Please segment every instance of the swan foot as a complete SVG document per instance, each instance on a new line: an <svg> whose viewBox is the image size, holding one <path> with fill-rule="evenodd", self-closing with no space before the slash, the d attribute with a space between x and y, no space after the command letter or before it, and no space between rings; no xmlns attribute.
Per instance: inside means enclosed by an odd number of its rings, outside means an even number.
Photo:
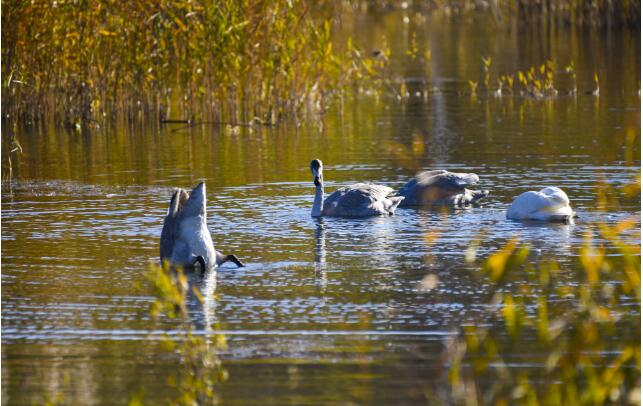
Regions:
<svg viewBox="0 0 643 406"><path fill-rule="evenodd" d="M218 251L216 251L216 260L217 266L220 266L226 262L232 262L239 267L244 267L244 265L234 254L226 255L225 255Z"/></svg>
<svg viewBox="0 0 643 406"><path fill-rule="evenodd" d="M244 267L244 264L233 254L228 254L224 259L222 263L227 262L229 261L234 263L237 267Z"/></svg>
<svg viewBox="0 0 643 406"><path fill-rule="evenodd" d="M229 256L228 254L226 258L228 262L229 261L233 262L238 267L244 267L244 265L234 254L230 254Z"/></svg>
<svg viewBox="0 0 643 406"><path fill-rule="evenodd" d="M206 263L203 257L203 256L200 255L196 257L196 258L192 265L195 269L198 262L200 269L200 274L202 277L205 273L207 269Z"/></svg>
<svg viewBox="0 0 643 406"><path fill-rule="evenodd" d="M470 204L474 206L474 207L478 207L482 205L477 201L487 198L489 194L489 190L481 190L479 191L471 191L472 193Z"/></svg>

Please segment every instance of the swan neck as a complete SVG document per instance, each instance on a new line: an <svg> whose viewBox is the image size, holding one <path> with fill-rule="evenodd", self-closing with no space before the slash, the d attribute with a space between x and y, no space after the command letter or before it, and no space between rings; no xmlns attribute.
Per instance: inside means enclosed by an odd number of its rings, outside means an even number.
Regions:
<svg viewBox="0 0 643 406"><path fill-rule="evenodd" d="M323 209L323 198L324 194L323 185L321 182L320 185L316 186L316 190L312 209L311 214L312 217L320 217Z"/></svg>

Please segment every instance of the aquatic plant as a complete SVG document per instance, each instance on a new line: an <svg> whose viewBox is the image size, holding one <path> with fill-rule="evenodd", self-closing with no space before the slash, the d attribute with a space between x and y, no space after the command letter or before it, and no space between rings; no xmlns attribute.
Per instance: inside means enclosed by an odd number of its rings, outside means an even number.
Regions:
<svg viewBox="0 0 643 406"><path fill-rule="evenodd" d="M331 41L331 14L323 7L312 8L310 3L294 0L198 1L170 0L114 2L110 0L86 1L30 1L11 0L3 2L2 25L2 96L3 116L31 121L51 116L72 126L98 122L117 117L132 119L151 116L157 119L206 120L245 123L273 124L286 115L295 115L302 110L322 108L331 96L358 79L373 73L351 44L341 51Z"/></svg>
<svg viewBox="0 0 643 406"><path fill-rule="evenodd" d="M465 404L565 404L591 405L640 403L641 360L640 355L640 284L641 272L640 249L640 231L637 218L630 218L613 225L601 224L585 235L585 242L579 253L579 269L577 277L582 283L569 285L565 274L572 271L560 269L555 260L547 259L534 263L530 248L514 239L484 261L480 269L491 288L490 306L494 309L482 325L464 326L462 335L448 344L449 376L454 399ZM508 365L515 358L519 343L532 342L529 363L540 366L512 374ZM606 201L618 195L640 197L640 180L619 192L602 185L599 191L598 208L605 207ZM468 260L475 261L474 256L468 255ZM602 242L594 241L600 235Z"/></svg>
<svg viewBox="0 0 643 406"><path fill-rule="evenodd" d="M19 158L23 152L22 147L18 139L17 132L14 124L12 129L7 132L9 133L8 140L8 144L4 150L4 154L5 156L3 160L4 166L2 169L2 183L3 187L8 186L10 195L11 193L11 188L13 177L13 157Z"/></svg>
<svg viewBox="0 0 643 406"><path fill-rule="evenodd" d="M571 88L570 93L575 94L577 93L577 80L575 68L573 59L565 69L565 72L570 75L573 85L572 90Z"/></svg>
<svg viewBox="0 0 643 406"><path fill-rule="evenodd" d="M520 96L527 96L540 99L547 97L553 97L558 95L558 90L555 85L554 81L556 69L556 63L552 60L548 60L539 65L529 67L523 70L519 70L514 73L499 75L497 78L498 88L494 92L494 96L502 96L504 89L514 95L514 89ZM490 69L492 61L491 57L482 58L484 72L483 81L485 88L489 91L489 85L491 76ZM568 93L576 93L576 77L572 61L565 71L572 78L574 86ZM468 83L473 94L478 83L469 79ZM517 83L514 83L514 77L517 78Z"/></svg>
<svg viewBox="0 0 643 406"><path fill-rule="evenodd" d="M484 73L483 83L487 89L489 88L490 76L490 70L492 62L492 57L488 56L487 58L483 57L481 58L483 63Z"/></svg>
<svg viewBox="0 0 643 406"><path fill-rule="evenodd" d="M599 77L597 72L595 72L594 75L594 81L595 87L593 91L592 92L593 95L598 96L600 93L600 88Z"/></svg>
<svg viewBox="0 0 643 406"><path fill-rule="evenodd" d="M558 94L558 90L554 86L554 74L556 65L553 60L548 60L539 66L533 66L524 72L518 71L519 82L524 86L523 94L527 94L537 98L541 98L547 96L555 96Z"/></svg>
<svg viewBox="0 0 643 406"><path fill-rule="evenodd" d="M187 305L188 295L191 294L203 304L203 296L197 287L190 288L188 278L181 269L174 271L166 262L161 266L152 264L146 276L153 288L155 299L150 308L150 314L155 318L163 317L168 320L177 322L172 324L174 335L166 334L160 344L162 349L169 352L178 354L180 365L175 374L168 376L167 381L170 386L176 389L178 396L170 403L180 405L210 404L217 400L215 389L216 385L227 380L227 372L223 368L217 352L226 346L225 337L221 333L208 336L198 336L194 334L192 323L188 314ZM143 404L142 394L137 394L132 399L131 404Z"/></svg>
<svg viewBox="0 0 643 406"><path fill-rule="evenodd" d="M478 83L475 81L469 80L468 83L470 90L472 95L475 95L477 90Z"/></svg>

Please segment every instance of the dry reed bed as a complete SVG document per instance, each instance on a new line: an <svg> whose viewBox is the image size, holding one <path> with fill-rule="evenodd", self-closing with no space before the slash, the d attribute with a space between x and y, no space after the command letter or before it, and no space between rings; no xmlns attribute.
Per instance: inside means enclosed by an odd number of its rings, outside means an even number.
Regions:
<svg viewBox="0 0 643 406"><path fill-rule="evenodd" d="M367 69L350 44L343 52L336 51L331 43L330 20L320 6L314 14L306 2L281 0L274 1L252 0L186 1L182 0L128 1L99 0L95 1L10 1L3 2L2 25L2 108L5 116L34 120L45 117L53 117L68 124L74 124L118 116L156 115L160 118L200 119L221 121L274 123L280 116L323 105L328 94L352 82Z"/></svg>

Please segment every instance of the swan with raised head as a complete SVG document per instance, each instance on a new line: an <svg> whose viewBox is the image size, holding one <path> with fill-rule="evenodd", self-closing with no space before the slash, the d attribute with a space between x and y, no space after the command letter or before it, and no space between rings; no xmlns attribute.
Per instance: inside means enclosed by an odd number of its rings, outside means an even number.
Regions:
<svg viewBox="0 0 643 406"><path fill-rule="evenodd" d="M557 187L546 187L538 191L530 191L523 193L516 197L507 211L506 215L507 219L518 220L559 221L571 222L575 216L575 213L569 205L570 202L568 197L564 191Z"/></svg>
<svg viewBox="0 0 643 406"><path fill-rule="evenodd" d="M392 188L386 186L363 183L359 183L343 187L335 191L324 200L323 177L323 165L320 159L315 159L310 163L310 168L314 178L314 182L316 189L313 205L311 213L312 217L330 216L339 217L362 217L382 215L393 215L397 207L404 198L393 196L394 192Z"/></svg>
<svg viewBox="0 0 643 406"><path fill-rule="evenodd" d="M396 194L405 198L400 205L400 207L422 206L449 206L460 207L472 204L476 204L479 200L484 198L489 195L489 190L471 190L466 188L478 183L479 179L477 175L472 173L455 173L444 170L431 170L418 173L415 177L405 184Z"/></svg>
<svg viewBox="0 0 643 406"><path fill-rule="evenodd" d="M225 255L215 250L211 236L207 227L205 182L201 182L190 193L180 188L176 190L171 199L164 223L161 235L160 256L161 261L168 261L172 266L193 267L198 263L202 273L228 261L234 262L238 266L244 266L235 255Z"/></svg>

